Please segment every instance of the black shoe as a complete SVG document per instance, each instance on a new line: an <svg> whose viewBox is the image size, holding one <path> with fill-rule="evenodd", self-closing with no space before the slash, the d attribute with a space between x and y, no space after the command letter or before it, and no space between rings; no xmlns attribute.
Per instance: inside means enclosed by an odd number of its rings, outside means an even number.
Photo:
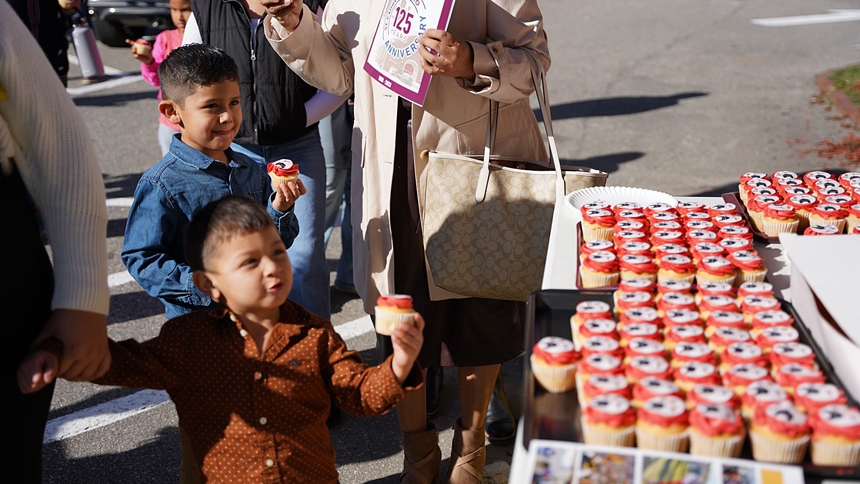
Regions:
<svg viewBox="0 0 860 484"><path fill-rule="evenodd" d="M426 394L426 414L429 418L437 413L439 406L439 399L442 389L444 376L442 367L436 366L429 366L427 370L425 382Z"/></svg>
<svg viewBox="0 0 860 484"><path fill-rule="evenodd" d="M516 434L516 421L510 408L504 389L502 377L500 370L495 387L488 406L485 422L485 432L488 439L491 443L496 444L504 443L513 439Z"/></svg>

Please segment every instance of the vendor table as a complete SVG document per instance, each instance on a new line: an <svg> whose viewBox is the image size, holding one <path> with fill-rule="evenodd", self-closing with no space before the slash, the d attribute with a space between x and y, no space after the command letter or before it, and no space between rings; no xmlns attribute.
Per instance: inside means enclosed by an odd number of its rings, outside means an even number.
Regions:
<svg viewBox="0 0 860 484"><path fill-rule="evenodd" d="M576 284L577 274L577 256L579 244L576 224L581 221L581 216L569 206L560 202L555 208L547 254L547 258L542 285L542 289L578 289ZM767 244L756 240L755 248L762 258L768 270L767 280L774 286L774 291L777 296L790 302L789 287L790 266L787 258L783 255L781 244ZM527 461L528 451L523 444L523 418L519 423L509 481L513 483L531 482ZM695 201L709 206L725 202L721 197L678 197L679 201Z"/></svg>

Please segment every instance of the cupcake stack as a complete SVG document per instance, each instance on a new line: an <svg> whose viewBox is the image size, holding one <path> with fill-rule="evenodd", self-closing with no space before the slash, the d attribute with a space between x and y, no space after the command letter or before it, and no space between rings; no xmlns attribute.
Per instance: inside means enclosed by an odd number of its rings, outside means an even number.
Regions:
<svg viewBox="0 0 860 484"><path fill-rule="evenodd" d="M860 466L860 412L846 405L847 400L840 389L828 382L818 367L813 349L801 342L792 317L782 310L767 282L744 282L736 289L726 281L700 283L693 294L691 282L675 280L655 282L645 277L625 280L613 295L614 306L601 301L580 301L570 322L574 341L544 337L532 350L532 368L538 382L551 392L576 390L582 409L583 438L586 444L636 446L642 448L719 457L738 457L747 439L751 443L753 458L762 461L797 464L810 455L814 465Z"/></svg>
<svg viewBox="0 0 860 484"><path fill-rule="evenodd" d="M613 286L628 280L643 279L653 282L675 281L688 283L723 282L736 286L744 282L764 282L767 271L752 243L752 231L743 218L737 214L737 207L729 202L708 207L694 202L680 202L676 208L662 202L643 206L629 201L612 206L599 200L582 206L582 243L580 247L579 284L581 288L595 288Z"/></svg>
<svg viewBox="0 0 860 484"><path fill-rule="evenodd" d="M754 228L770 237L775 237L784 232L799 233L806 235L835 235L843 233L860 233L860 184L860 173L850 172L837 177L830 173L822 171L811 171L802 176L790 171L779 171L770 175L762 173L746 173L740 177L739 195L746 208Z"/></svg>

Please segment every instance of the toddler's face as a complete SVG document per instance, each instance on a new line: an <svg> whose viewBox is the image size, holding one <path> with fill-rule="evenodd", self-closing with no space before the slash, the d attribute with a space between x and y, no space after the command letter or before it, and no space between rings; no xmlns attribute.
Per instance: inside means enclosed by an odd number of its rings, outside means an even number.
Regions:
<svg viewBox="0 0 860 484"><path fill-rule="evenodd" d="M286 300L291 290L293 280L291 264L284 245L277 231L273 226L263 230L234 236L216 243L205 262L206 268L205 272L218 292L215 298L225 302L231 311L239 315L252 314L260 315L277 310Z"/></svg>
<svg viewBox="0 0 860 484"><path fill-rule="evenodd" d="M172 121L180 125L182 141L189 146L196 149L213 158L221 160L224 156L224 151L229 147L238 131L242 120L242 113L240 103L240 92L238 82L234 80L226 80L207 86L198 86L195 92L185 98L183 107L174 102L177 119Z"/></svg>
<svg viewBox="0 0 860 484"><path fill-rule="evenodd" d="M184 33L186 24L192 12L191 4L189 0L170 0L170 6L171 18L174 25L181 33Z"/></svg>

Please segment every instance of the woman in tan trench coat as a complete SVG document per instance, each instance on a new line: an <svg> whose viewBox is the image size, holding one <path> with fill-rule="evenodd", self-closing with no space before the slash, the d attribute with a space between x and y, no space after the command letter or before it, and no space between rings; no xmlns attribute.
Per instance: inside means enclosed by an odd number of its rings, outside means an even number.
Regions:
<svg viewBox="0 0 860 484"><path fill-rule="evenodd" d="M467 298L437 288L427 273L417 208L423 191L425 165L418 154L427 149L465 154L483 154L490 99L501 103L494 152L508 156L547 160L544 144L527 98L534 90L531 73L549 69L550 59L537 0L461 0L456 2L447 31L428 30L420 42L439 54L421 49L424 70L434 76L423 107L415 105L405 110L401 99L367 75L362 68L385 3L381 0L330 0L319 24L301 1L262 0L271 17L263 22L270 44L293 70L310 84L337 95L355 92L355 125L353 137L353 172L362 176L352 176L354 283L370 315L380 294L405 293L414 296L416 309L426 318L425 345L419 360L423 365L440 364L459 367L461 418L456 424L449 473L451 482L480 482L484 464L484 418L500 364L522 352L522 304L507 301ZM424 389L414 392L397 407L397 417L403 434L405 454L402 482L429 482L437 477L440 460L435 427L426 419Z"/></svg>

